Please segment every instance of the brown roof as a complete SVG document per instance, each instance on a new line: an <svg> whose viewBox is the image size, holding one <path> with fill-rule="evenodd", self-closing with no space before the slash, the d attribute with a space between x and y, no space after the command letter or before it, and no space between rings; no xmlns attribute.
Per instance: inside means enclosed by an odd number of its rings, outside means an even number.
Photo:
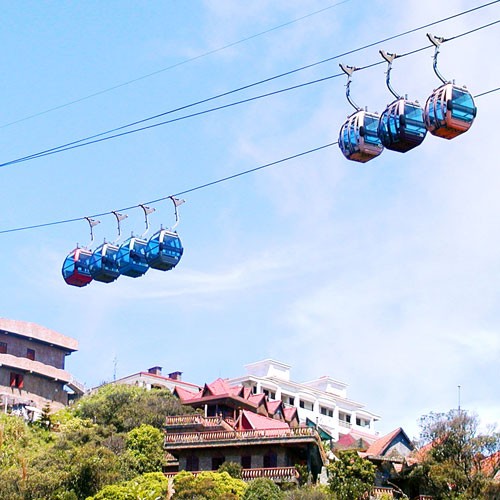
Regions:
<svg viewBox="0 0 500 500"><path fill-rule="evenodd" d="M26 322L17 320L13 320L5 318L0 318L0 330L8 332L59 347L69 351L74 351L78 350L78 341L42 326L34 323Z"/></svg>
<svg viewBox="0 0 500 500"><path fill-rule="evenodd" d="M30 360L27 358L14 356L9 354L0 354L0 365L4 365L10 367L29 372L33 372L40 375L66 383L67 383L73 380L72 375L68 372L40 362Z"/></svg>
<svg viewBox="0 0 500 500"><path fill-rule="evenodd" d="M276 429L288 429L290 428L287 423L274 419L266 417L243 409L241 418L246 420L250 427L255 430Z"/></svg>
<svg viewBox="0 0 500 500"><path fill-rule="evenodd" d="M404 430L400 427L386 435L380 438L370 445L366 451L367 455L375 456L379 456L384 454L387 450L391 444L398 435L402 434L409 443L411 443Z"/></svg>

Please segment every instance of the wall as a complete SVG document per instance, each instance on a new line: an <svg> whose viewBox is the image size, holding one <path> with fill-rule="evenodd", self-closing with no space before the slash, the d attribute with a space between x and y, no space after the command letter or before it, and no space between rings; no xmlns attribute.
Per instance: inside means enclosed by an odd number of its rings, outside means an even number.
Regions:
<svg viewBox="0 0 500 500"><path fill-rule="evenodd" d="M4 333L5 334L0 335L0 341L7 343L7 353L19 357L27 358L27 348L35 350L35 360L40 362L60 369L64 369L65 361L65 351L53 346L27 339Z"/></svg>
<svg viewBox="0 0 500 500"><path fill-rule="evenodd" d="M59 408L68 403L68 396L63 383L41 377L33 373L24 373L9 367L0 367L0 392L22 401L33 401L34 406L42 408L48 401L53 409ZM23 374L23 389L10 387L10 376L11 372Z"/></svg>

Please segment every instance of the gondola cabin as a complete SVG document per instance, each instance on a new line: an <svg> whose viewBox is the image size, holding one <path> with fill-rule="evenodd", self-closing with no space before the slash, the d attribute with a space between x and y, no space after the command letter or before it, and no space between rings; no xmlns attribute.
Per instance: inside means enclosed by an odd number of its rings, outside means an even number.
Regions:
<svg viewBox="0 0 500 500"><path fill-rule="evenodd" d="M65 282L69 285L80 287L85 286L91 282L93 278L92 277L89 270L89 265L92 255L92 251L82 248L76 248L67 256L63 264L62 273Z"/></svg>
<svg viewBox="0 0 500 500"><path fill-rule="evenodd" d="M348 117L340 130L338 143L341 150L345 157L350 160L365 163L381 154L384 148L378 134L379 115L362 110L359 110Z"/></svg>
<svg viewBox="0 0 500 500"><path fill-rule="evenodd" d="M183 253L183 248L177 233L162 228L149 239L146 249L146 259L150 267L158 270L167 271L173 269L179 262Z"/></svg>
<svg viewBox="0 0 500 500"><path fill-rule="evenodd" d="M381 116L378 125L378 135L384 147L390 150L404 153L416 147L422 143L425 138L427 131L424 121L423 110L417 102L412 102L404 98L399 98L388 106Z"/></svg>
<svg viewBox="0 0 500 500"><path fill-rule="evenodd" d="M94 251L90 260L89 269L91 275L94 280L106 283L114 282L120 275L117 260L118 246L108 243L104 243Z"/></svg>
<svg viewBox="0 0 500 500"><path fill-rule="evenodd" d="M424 119L428 131L433 135L447 139L451 139L467 131L471 126L475 118L477 111L473 98L467 89L455 85L451 83L446 83L435 90L427 100L425 107Z"/></svg>
<svg viewBox="0 0 500 500"><path fill-rule="evenodd" d="M149 268L145 254L147 243L147 241L136 237L132 237L128 239L119 247L116 258L120 274L131 277L139 277L146 273Z"/></svg>

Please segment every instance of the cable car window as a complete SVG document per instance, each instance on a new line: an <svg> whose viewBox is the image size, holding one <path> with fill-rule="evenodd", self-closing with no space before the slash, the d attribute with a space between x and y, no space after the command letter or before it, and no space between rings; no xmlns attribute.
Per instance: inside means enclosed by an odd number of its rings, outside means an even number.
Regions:
<svg viewBox="0 0 500 500"><path fill-rule="evenodd" d="M452 96L452 110L451 110L453 118L457 118L468 122L472 121L474 117L473 111L475 106L474 105L473 100L470 94L459 89L453 87Z"/></svg>
<svg viewBox="0 0 500 500"><path fill-rule="evenodd" d="M422 108L406 104L404 114L405 115L406 123L405 127L407 131L419 135L425 133L425 128L423 120L423 113Z"/></svg>
<svg viewBox="0 0 500 500"><path fill-rule="evenodd" d="M379 122L378 118L373 117L365 114L365 121L364 125L365 133L364 138L365 142L376 145L380 145L380 140L377 133L378 123Z"/></svg>

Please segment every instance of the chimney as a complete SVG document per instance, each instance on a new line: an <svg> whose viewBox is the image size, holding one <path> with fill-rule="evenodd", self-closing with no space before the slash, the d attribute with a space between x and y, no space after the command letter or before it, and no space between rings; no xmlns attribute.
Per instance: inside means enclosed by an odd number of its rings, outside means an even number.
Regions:
<svg viewBox="0 0 500 500"><path fill-rule="evenodd" d="M162 371L162 367L158 366L156 366L148 369L148 373L149 373L156 375L160 375L161 377Z"/></svg>
<svg viewBox="0 0 500 500"><path fill-rule="evenodd" d="M173 380L176 380L181 381L182 379L182 372L178 371L174 371L174 372L168 374L168 377Z"/></svg>

